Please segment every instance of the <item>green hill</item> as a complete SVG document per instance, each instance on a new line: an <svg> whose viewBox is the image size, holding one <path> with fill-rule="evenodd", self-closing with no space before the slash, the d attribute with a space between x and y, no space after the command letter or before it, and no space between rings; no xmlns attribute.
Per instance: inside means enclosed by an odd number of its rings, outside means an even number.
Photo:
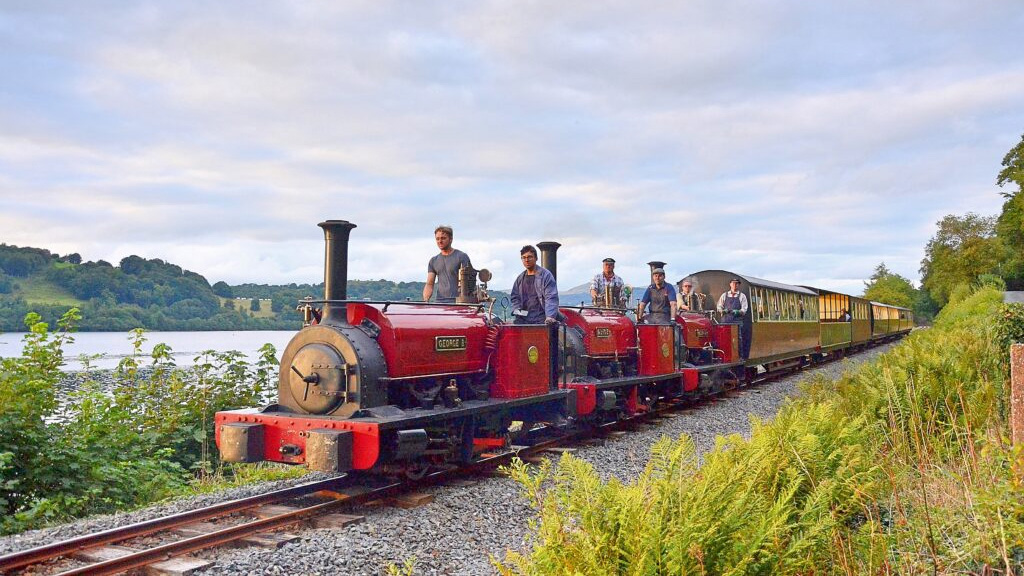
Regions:
<svg viewBox="0 0 1024 576"><path fill-rule="evenodd" d="M0 331L20 331L25 329L23 319L29 311L37 312L52 325L68 308L77 307L84 313L80 329L86 331L122 331L139 327L152 330L212 330L299 329L302 319L295 310L297 301L307 296L322 297L323 284L290 284L286 285L244 284L232 286L220 281L212 285L203 276L159 259L147 259L134 255L125 258L116 266L104 261L84 262L79 254L60 256L44 249L0 244ZM351 280L348 287L350 298L378 300L418 300L422 295L423 282L393 282L385 280Z"/></svg>

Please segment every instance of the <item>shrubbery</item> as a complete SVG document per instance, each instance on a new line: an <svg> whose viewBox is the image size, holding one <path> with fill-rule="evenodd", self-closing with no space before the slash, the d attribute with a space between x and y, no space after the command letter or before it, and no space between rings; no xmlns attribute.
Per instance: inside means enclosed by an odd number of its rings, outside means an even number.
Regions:
<svg viewBox="0 0 1024 576"><path fill-rule="evenodd" d="M533 472L521 465L511 468L539 512L533 551L526 556L510 553L499 565L504 574L769 574L950 573L1021 570L1024 551L1024 451L1011 449L1006 441L1007 351L997 338L995 324L1002 295L995 289L983 288L946 307L933 329L917 331L903 344L836 382L819 378L806 387L806 394L787 403L772 422L755 422L750 441L736 436L721 439L699 468L692 443L686 437L674 442L664 439L654 448L648 468L637 480L625 485L615 480L603 484L591 466L566 454L557 466ZM1021 334L1019 318L1012 331Z"/></svg>
<svg viewBox="0 0 1024 576"><path fill-rule="evenodd" d="M122 360L115 372L112 384L89 380L64 402L59 401L57 386L62 378L63 344L72 340L69 330L78 319L77 309L66 313L56 334L33 313L25 320L31 331L26 334L22 357L2 359L0 375L0 533L8 533L67 518L137 506L187 491L191 482L218 467L213 441L213 416L215 411L263 404L275 387L271 384L277 365L274 347L266 345L258 362L250 366L239 352L203 352L194 367L175 367L168 347L157 343L149 354L143 354L144 333L133 331L134 354Z"/></svg>

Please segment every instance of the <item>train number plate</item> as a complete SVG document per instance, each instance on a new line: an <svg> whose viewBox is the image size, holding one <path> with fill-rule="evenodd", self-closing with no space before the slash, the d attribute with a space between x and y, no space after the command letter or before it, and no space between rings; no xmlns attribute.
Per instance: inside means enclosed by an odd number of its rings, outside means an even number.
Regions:
<svg viewBox="0 0 1024 576"><path fill-rule="evenodd" d="M439 352L454 351L462 351L467 349L467 338L464 336L435 336L435 351Z"/></svg>
<svg viewBox="0 0 1024 576"><path fill-rule="evenodd" d="M596 328L595 333L596 337L601 338L611 338L611 329L603 327L601 328Z"/></svg>

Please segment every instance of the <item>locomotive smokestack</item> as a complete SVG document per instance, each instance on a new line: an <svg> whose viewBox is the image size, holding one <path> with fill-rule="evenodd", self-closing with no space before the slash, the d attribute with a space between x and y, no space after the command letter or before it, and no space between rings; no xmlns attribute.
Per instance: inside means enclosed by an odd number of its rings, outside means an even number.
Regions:
<svg viewBox="0 0 1024 576"><path fill-rule="evenodd" d="M348 247L350 231L357 226L345 220L329 220L318 224L324 231L325 240L324 295L324 300L345 300L347 296L347 273ZM325 303L322 322L326 324L347 324L347 309L344 303L329 303Z"/></svg>
<svg viewBox="0 0 1024 576"><path fill-rule="evenodd" d="M658 261L651 261L647 263L649 265L652 275L655 268L660 268L664 269L666 262Z"/></svg>
<svg viewBox="0 0 1024 576"><path fill-rule="evenodd" d="M544 241L537 244L538 249L541 251L541 266L551 272L553 276L557 279L557 251L561 244L553 241Z"/></svg>

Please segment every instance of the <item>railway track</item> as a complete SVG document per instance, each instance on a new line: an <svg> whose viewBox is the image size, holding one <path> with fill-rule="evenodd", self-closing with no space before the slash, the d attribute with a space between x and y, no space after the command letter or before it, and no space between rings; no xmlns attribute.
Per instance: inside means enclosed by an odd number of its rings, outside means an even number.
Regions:
<svg viewBox="0 0 1024 576"><path fill-rule="evenodd" d="M257 534L308 521L343 509L393 497L508 464L515 457L526 459L556 447L562 447L649 422L677 409L694 407L737 389L745 389L798 372L804 365L790 369L765 374L743 387L728 387L714 394L695 399L683 399L660 403L655 408L637 415L584 430L543 438L513 451L483 457L463 467L437 471L417 480L386 480L375 476L347 475L296 486L90 534L0 556L0 574L44 572L66 575L89 574L115 574L162 563L177 557L253 537ZM131 545L145 537L160 540L155 544L143 543L131 548L123 546L115 549L117 556L86 564L80 561L72 567L62 566L60 560L119 543ZM229 518L261 508L277 509L281 513L259 514L256 518L220 527L206 521ZM316 500L297 506L280 506L286 501Z"/></svg>

